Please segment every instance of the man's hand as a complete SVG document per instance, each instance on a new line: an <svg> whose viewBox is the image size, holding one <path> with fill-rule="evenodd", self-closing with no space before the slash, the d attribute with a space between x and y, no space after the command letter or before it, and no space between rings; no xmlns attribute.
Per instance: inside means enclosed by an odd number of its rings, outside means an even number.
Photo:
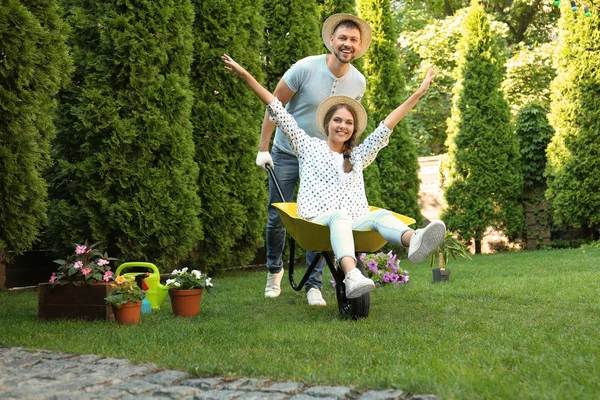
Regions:
<svg viewBox="0 0 600 400"><path fill-rule="evenodd" d="M271 156L269 152L267 151L259 151L257 155L256 161L256 165L264 169L265 170L267 170L266 165L270 165L273 170L274 168L274 164Z"/></svg>

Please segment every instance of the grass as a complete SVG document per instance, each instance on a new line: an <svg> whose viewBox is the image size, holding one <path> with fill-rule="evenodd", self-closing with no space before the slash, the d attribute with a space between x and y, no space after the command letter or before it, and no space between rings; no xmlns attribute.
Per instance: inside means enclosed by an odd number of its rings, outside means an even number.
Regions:
<svg viewBox="0 0 600 400"><path fill-rule="evenodd" d="M161 367L184 370L199 375L250 376L280 381L291 380L315 384L346 385L358 390L373 388L397 388L414 393L432 393L444 399L598 399L600 391L600 249L589 248L474 256L472 261L462 259L450 262L451 282L432 284L432 273L425 263L413 265L404 260L402 266L410 271L411 280L406 286L378 288L371 296L370 317L356 322L339 320L334 289L328 285L324 290L327 308L310 308L303 293L294 292L286 281L279 299L263 299L265 271L238 271L214 278L218 297L204 296L199 318L188 319L172 317L168 298L158 312L143 316L138 326L119 326L113 323L76 321L42 322L37 321L37 298L34 292L0 292L0 347L22 346L85 354L92 353L144 362L152 362Z"/></svg>

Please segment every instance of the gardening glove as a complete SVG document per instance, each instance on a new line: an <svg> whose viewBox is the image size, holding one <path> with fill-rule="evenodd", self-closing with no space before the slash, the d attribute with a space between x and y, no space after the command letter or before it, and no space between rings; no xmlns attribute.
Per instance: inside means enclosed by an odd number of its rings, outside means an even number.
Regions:
<svg viewBox="0 0 600 400"><path fill-rule="evenodd" d="M274 168L274 164L271 156L269 152L267 151L259 151L257 155L256 161L256 165L264 169L265 170L267 170L266 165L270 165L273 170Z"/></svg>

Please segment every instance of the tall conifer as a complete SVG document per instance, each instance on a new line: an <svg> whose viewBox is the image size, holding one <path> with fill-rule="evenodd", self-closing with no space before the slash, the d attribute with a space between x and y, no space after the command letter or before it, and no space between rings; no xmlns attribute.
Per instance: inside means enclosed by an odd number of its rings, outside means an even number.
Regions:
<svg viewBox="0 0 600 400"><path fill-rule="evenodd" d="M265 70L267 75L266 80L266 87L273 91L286 70L297 61L307 56L323 53L326 49L321 40L321 25L319 21L319 11L315 0L273 0L264 2L265 28L265 41L262 53L266 61Z"/></svg>
<svg viewBox="0 0 600 400"><path fill-rule="evenodd" d="M584 227L597 235L600 221L600 54L600 17L597 10L592 10L590 17L585 17L581 9L576 12L570 10L567 2L563 2L559 24L558 52L556 57L557 75L552 85L550 121L556 131L548 149L548 187L547 196L554 211L553 216L556 223L561 226Z"/></svg>
<svg viewBox="0 0 600 400"><path fill-rule="evenodd" d="M247 87L224 70L220 57L225 53L230 55L262 81L261 60L259 50L262 43L264 20L260 14L262 2L254 0L194 0L196 11L196 21L194 25L195 49L192 73L192 83L196 100L192 114L196 152L196 160L200 169L198 184L202 205L201 218L205 233L204 238L199 244L197 257L200 268L208 271L248 264L253 258L258 246L262 244L266 222L267 197L265 172L254 164L265 107Z"/></svg>
<svg viewBox="0 0 600 400"><path fill-rule="evenodd" d="M55 136L53 116L56 102L54 98L60 87L65 85L72 66L67 51L65 33L66 27L59 18L62 11L55 0L41 2L26 0L5 0L0 6L0 251L11 250L18 254L30 249L47 220L47 184L42 176L49 163L50 142Z"/></svg>
<svg viewBox="0 0 600 400"><path fill-rule="evenodd" d="M323 22L330 16L334 14L341 13L345 13L349 14L356 15L356 0L321 0L321 22Z"/></svg>
<svg viewBox="0 0 600 400"><path fill-rule="evenodd" d="M123 3L82 0L65 0L68 21L74 30L70 40L76 68L73 84L62 96L61 124L54 150L57 162L52 174L53 205L51 235L63 245L88 239L101 241L121 259L157 262L162 271L172 269L175 263L188 258L201 237L201 227L198 217L200 206L197 190L198 167L195 163L190 116L192 101L189 78L193 46L192 39L193 9L189 0L140 1Z"/></svg>
<svg viewBox="0 0 600 400"><path fill-rule="evenodd" d="M473 0L464 24L463 34L459 47L461 55L458 66L459 73L453 101L452 115L449 124L447 141L449 161L445 195L448 206L442 216L450 230L457 231L463 239L475 239L476 252L481 252L481 241L487 228L493 227L512 237L520 233L523 225L523 215L520 200L522 189L522 176L519 158L518 142L510 124L510 109L500 89L504 73L504 62L498 41L491 31L487 15L477 0Z"/></svg>

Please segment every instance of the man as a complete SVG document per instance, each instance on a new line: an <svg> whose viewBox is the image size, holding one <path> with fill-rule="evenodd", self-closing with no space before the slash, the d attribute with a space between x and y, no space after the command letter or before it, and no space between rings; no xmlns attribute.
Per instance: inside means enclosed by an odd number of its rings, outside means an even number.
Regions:
<svg viewBox="0 0 600 400"><path fill-rule="evenodd" d="M364 76L350 62L364 55L370 45L372 34L370 26L364 20L349 14L334 14L323 23L322 38L330 53L325 55L310 56L296 62L283 76L273 93L294 117L302 129L310 135L326 139L317 126L316 113L319 104L326 98L332 95L345 95L360 101L365 93L366 83ZM296 185L299 178L298 161L284 134L277 128L271 154L269 152L269 144L275 125L265 112L256 164L266 169L266 164L273 167L286 202L292 201ZM280 286L284 272L282 258L286 233L277 211L271 204L282 201L273 183L269 179L269 197L268 220L266 232L266 250L268 274L264 297L278 297L281 291ZM325 264L322 259L306 282L308 304L316 306L325 306L326 302L321 295L322 275ZM315 253L307 252L307 266L314 260Z"/></svg>

